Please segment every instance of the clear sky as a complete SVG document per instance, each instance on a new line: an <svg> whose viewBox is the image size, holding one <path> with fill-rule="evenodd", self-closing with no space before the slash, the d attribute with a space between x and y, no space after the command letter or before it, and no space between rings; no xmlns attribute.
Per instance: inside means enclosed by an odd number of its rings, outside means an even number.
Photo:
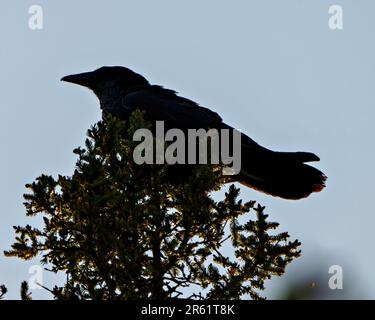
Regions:
<svg viewBox="0 0 375 320"><path fill-rule="evenodd" d="M9 248L14 239L13 225L24 225L36 219L25 218L22 195L26 192L25 185L41 174L72 174L76 158L71 151L84 142L86 130L101 117L97 100L87 89L58 81L64 75L92 70L103 65L124 65L142 74L152 82L175 90L220 114L226 122L242 130L259 143L274 150L315 152L321 159L318 167L328 175L327 188L322 192L300 201L289 201L273 198L242 187L242 197L247 200L254 199L266 206L271 219L281 223L280 228L302 242L303 255L288 268L286 276L270 282L267 297L278 298L282 290L295 281L300 285L309 285L307 278L314 282L319 278L328 279L328 268L332 265L342 265L344 274L344 291L335 293L338 297L375 298L374 208L373 203L375 174L374 167L375 46L373 37L375 26L375 2L371 0L345 1L286 0L184 1L165 0L151 1L128 1L68 0L62 1L2 0L0 8L0 91L1 95L0 118L1 155L0 160L0 252ZM19 298L20 281L29 279L29 267L39 262L25 262L15 258L6 258L0 253L0 282L8 286L7 298ZM344 12L344 30L332 30L328 27L329 7L334 4L341 5ZM42 5L44 21L43 30L30 30L28 23L30 5ZM44 284L51 287L58 279L55 275L44 272ZM34 289L33 298L49 298L49 292ZM317 286L323 288L329 286L324 279Z"/></svg>

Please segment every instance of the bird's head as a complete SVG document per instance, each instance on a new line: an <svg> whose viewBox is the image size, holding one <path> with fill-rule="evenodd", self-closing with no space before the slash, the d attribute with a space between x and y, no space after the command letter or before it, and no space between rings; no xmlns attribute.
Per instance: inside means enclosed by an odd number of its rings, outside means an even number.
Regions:
<svg viewBox="0 0 375 320"><path fill-rule="evenodd" d="M148 81L142 76L134 72L127 68L118 66L105 66L93 71L70 75L64 77L60 80L84 86L92 90L98 97L100 99L103 93L107 91L127 90L129 88L133 86L148 84Z"/></svg>

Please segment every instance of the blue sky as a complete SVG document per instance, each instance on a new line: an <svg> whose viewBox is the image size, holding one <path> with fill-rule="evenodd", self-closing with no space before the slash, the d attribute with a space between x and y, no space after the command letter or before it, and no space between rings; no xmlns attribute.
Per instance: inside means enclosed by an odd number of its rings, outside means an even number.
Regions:
<svg viewBox="0 0 375 320"><path fill-rule="evenodd" d="M97 101L93 94L83 88L60 82L61 76L95 69L103 65L124 65L142 74L152 82L172 89L219 113L226 122L242 130L259 143L274 150L293 151L311 151L320 156L321 162L317 166L328 175L327 189L302 201L287 201L267 196L242 187L242 198L256 200L266 206L271 218L281 224L280 228L302 242L303 256L289 267L286 276L271 282L266 293L269 298L280 298L280 291L295 281L304 284L312 270L317 277L327 278L329 265L343 266L345 297L358 298L375 298L375 274L373 188L375 151L373 147L375 106L375 48L373 39L375 2L370 0L349 1L277 0L198 1L178 2L170 0L152 1L45 1L3 0L1 7L0 31L2 41L0 51L1 120L0 195L0 251L8 249L14 238L12 226L32 223L34 219L26 218L22 203L26 185L41 174L72 174L76 158L71 151L84 142L86 130L101 117ZM8 298L18 298L20 281L29 279L29 267L39 263L7 258L0 254L0 283L5 283L9 289ZM344 9L344 29L333 31L328 26L328 8L335 3ZM29 7L34 4L42 5L45 23L42 30L29 30ZM44 283L49 286L62 279L45 271ZM49 293L34 289L34 298L49 298ZM328 286L323 280L319 287Z"/></svg>

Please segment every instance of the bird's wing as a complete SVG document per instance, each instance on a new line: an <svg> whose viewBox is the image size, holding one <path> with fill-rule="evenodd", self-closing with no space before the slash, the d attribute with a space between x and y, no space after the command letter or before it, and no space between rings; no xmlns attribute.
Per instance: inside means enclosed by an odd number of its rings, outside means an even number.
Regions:
<svg viewBox="0 0 375 320"><path fill-rule="evenodd" d="M228 129L232 130L233 128L223 122L221 117L217 113L199 105L193 101L179 96L174 91L163 88L159 86L148 86L129 91L125 96L123 103L127 109L135 110L139 109L146 112L146 118L153 120L164 120L167 128L194 129L202 128L206 130L210 128L223 129ZM248 136L242 133L241 140L242 147L259 150L270 151L258 144Z"/></svg>
<svg viewBox="0 0 375 320"><path fill-rule="evenodd" d="M175 91L158 86L143 86L128 91L123 102L126 108L132 110L140 109L146 112L146 117L152 121L159 120L164 120L167 128L194 129L204 128L206 130L210 128L234 130L233 128L222 121L222 118L216 113L207 108L201 106L191 100L178 96ZM319 161L319 159L315 154L307 152L275 152L260 145L244 133L241 133L241 139L242 153L248 155L254 156L254 152L264 155L269 155L271 152L274 157L297 162L302 162Z"/></svg>

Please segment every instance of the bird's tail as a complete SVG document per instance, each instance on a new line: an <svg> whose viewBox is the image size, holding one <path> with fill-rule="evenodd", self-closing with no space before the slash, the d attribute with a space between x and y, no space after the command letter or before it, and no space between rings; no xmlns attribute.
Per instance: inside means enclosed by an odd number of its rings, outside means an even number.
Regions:
<svg viewBox="0 0 375 320"><path fill-rule="evenodd" d="M299 199L307 197L312 193L321 191L325 186L325 182L327 178L322 172L315 168L304 163L310 161L319 161L318 157L311 153L300 152L288 153L269 151L265 153L244 155L241 159L246 159L246 163L242 162L242 168L238 178L239 182L247 186L262 192L275 196L287 199Z"/></svg>

